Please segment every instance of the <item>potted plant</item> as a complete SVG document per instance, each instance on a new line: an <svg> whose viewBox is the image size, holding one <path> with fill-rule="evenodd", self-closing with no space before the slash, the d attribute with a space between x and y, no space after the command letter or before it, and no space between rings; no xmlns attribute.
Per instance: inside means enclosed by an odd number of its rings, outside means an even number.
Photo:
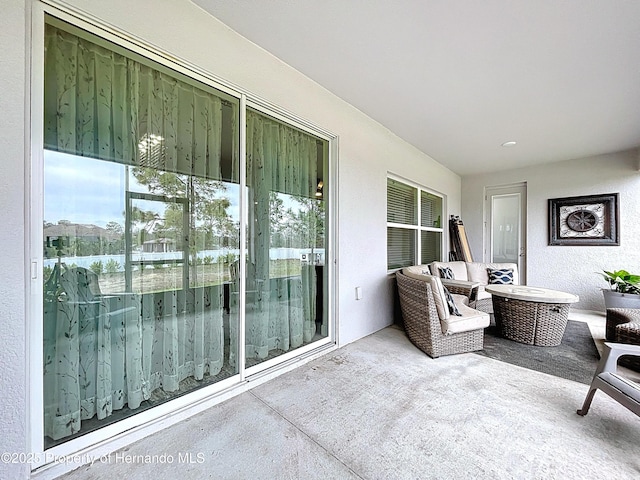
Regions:
<svg viewBox="0 0 640 480"><path fill-rule="evenodd" d="M640 275L631 274L625 270L612 271L614 272L604 271L600 274L609 283L610 289L603 289L605 301L605 308L640 308Z"/></svg>

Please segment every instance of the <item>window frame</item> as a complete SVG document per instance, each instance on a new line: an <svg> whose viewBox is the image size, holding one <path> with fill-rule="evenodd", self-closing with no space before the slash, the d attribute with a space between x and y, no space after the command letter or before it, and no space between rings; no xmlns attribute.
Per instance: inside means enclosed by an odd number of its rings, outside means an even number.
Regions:
<svg viewBox="0 0 640 480"><path fill-rule="evenodd" d="M407 179L393 174L389 172L387 175L387 181L392 180L412 188L416 190L415 200L417 203L415 207L417 221L413 224L400 223L387 221L387 242L389 239L389 228L399 229L413 232L414 238L414 246L413 257L411 265L417 265L422 264L421 258L422 246L422 232L435 232L441 234L440 241L440 258L437 260L442 262L445 249L446 231L443 225L444 220L446 216L446 195ZM428 226L421 225L422 221L422 209L421 200L423 192L441 199L440 227ZM390 268L387 249L387 273L391 274L400 270L405 267L396 267ZM387 196L387 212L389 208L389 199Z"/></svg>

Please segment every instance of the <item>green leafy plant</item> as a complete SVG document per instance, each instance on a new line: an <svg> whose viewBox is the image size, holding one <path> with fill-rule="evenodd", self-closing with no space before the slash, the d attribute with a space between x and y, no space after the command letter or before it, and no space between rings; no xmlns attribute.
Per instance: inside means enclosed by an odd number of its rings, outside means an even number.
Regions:
<svg viewBox="0 0 640 480"><path fill-rule="evenodd" d="M49 266L44 266L43 269L43 278L45 281L46 282L49 278L53 272L53 267Z"/></svg>
<svg viewBox="0 0 640 480"><path fill-rule="evenodd" d="M106 273L110 274L114 274L118 272L119 271L121 266L118 262L113 259L109 259L106 263L105 268Z"/></svg>
<svg viewBox="0 0 640 480"><path fill-rule="evenodd" d="M228 253L223 255L219 255L216 262L220 263L220 262L224 264L230 264L239 259L239 256L231 252Z"/></svg>
<svg viewBox="0 0 640 480"><path fill-rule="evenodd" d="M104 271L104 267L102 261L96 261L91 264L89 268L95 273L100 276Z"/></svg>
<svg viewBox="0 0 640 480"><path fill-rule="evenodd" d="M640 294L640 275L631 274L625 270L612 271L614 272L602 271L605 273L600 273L610 286L611 290L619 293L636 294Z"/></svg>

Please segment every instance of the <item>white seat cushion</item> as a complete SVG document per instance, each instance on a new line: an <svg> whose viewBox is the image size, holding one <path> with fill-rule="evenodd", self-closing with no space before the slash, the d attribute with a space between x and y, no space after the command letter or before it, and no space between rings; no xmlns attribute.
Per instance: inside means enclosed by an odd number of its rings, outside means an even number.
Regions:
<svg viewBox="0 0 640 480"><path fill-rule="evenodd" d="M457 307L462 316L451 315L446 319L441 319L441 325L443 334L451 334L464 332L488 327L490 323L490 318L489 314L468 307L465 303L466 297L458 295L453 295Z"/></svg>
<svg viewBox="0 0 640 480"><path fill-rule="evenodd" d="M469 299L467 296L456 294L451 294L452 297L456 306L459 306L460 304L468 306L469 304Z"/></svg>
<svg viewBox="0 0 640 480"><path fill-rule="evenodd" d="M485 289L484 285L480 285L478 289L477 296L477 300L489 299L492 298L491 294L485 291Z"/></svg>

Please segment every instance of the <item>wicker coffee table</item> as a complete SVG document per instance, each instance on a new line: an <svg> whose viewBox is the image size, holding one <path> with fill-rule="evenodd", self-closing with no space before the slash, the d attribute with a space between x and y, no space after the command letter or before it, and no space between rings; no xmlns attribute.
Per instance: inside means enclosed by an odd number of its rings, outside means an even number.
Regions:
<svg viewBox="0 0 640 480"><path fill-rule="evenodd" d="M578 296L571 294L543 288L512 285L489 285L484 288L489 293L491 293L496 324L502 336L521 343L539 346L556 346L560 344L567 324L570 305L578 301Z"/></svg>

